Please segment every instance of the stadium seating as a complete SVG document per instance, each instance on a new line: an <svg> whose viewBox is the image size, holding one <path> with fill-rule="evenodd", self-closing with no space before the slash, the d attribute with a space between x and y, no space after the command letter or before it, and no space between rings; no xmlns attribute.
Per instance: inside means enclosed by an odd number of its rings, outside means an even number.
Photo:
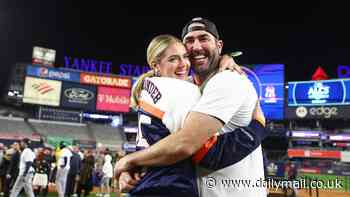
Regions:
<svg viewBox="0 0 350 197"><path fill-rule="evenodd" d="M123 129L111 127L109 124L104 124L88 123L87 126L90 130L94 131L95 138L97 142L108 144L122 144L126 139L125 135L122 130Z"/></svg>
<svg viewBox="0 0 350 197"><path fill-rule="evenodd" d="M8 135L8 134L12 135L27 136L31 136L31 135L36 132L27 124L23 118L12 117L8 117L0 116L0 123L1 127L0 128L0 132L2 133L2 137L4 135Z"/></svg>
<svg viewBox="0 0 350 197"><path fill-rule="evenodd" d="M1 139L7 139L18 140L24 137L28 137L31 138L41 136L45 139L47 136L54 137L62 137L71 138L74 140L80 140L95 141L99 144L104 145L113 149L117 147L121 147L126 140L125 134L123 133L122 129L118 128L114 128L108 124L104 124L91 122L83 123L77 123L54 121L43 120L33 119L26 119L15 117L10 117L0 116L0 133Z"/></svg>

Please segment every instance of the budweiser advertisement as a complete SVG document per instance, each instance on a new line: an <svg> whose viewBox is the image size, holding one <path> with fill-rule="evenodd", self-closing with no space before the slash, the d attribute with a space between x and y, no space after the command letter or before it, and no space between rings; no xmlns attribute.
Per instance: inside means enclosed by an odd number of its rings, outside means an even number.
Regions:
<svg viewBox="0 0 350 197"><path fill-rule="evenodd" d="M105 76L93 74L85 73L81 73L80 76L80 83L85 84L90 84L100 86L98 85L105 86L109 86L121 88L131 88L131 80L129 77L113 76Z"/></svg>
<svg viewBox="0 0 350 197"><path fill-rule="evenodd" d="M62 82L53 80L42 79L38 78L30 77L27 76L25 79L24 95L23 100L24 103L38 104L52 106L59 106L60 102L60 98Z"/></svg>
<svg viewBox="0 0 350 197"><path fill-rule="evenodd" d="M131 92L130 89L118 88L107 87L103 86L99 86L98 89L97 99L96 104L96 109L99 110L103 111L120 112L129 112L130 96Z"/></svg>

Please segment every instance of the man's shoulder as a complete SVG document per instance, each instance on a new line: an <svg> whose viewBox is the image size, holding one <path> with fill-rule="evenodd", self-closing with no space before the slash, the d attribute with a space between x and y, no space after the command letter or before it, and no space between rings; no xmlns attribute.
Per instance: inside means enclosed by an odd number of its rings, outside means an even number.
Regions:
<svg viewBox="0 0 350 197"><path fill-rule="evenodd" d="M64 148L61 153L63 157L64 156L72 156L72 153L69 149L65 148Z"/></svg>
<svg viewBox="0 0 350 197"><path fill-rule="evenodd" d="M34 152L29 148L25 148L22 153L23 154L28 154Z"/></svg>
<svg viewBox="0 0 350 197"><path fill-rule="evenodd" d="M245 76L233 71L230 71L226 70L228 71L223 71L216 74L210 79L209 79L208 83L206 87L214 88L217 87L223 88L232 89L242 88L242 86L251 85L249 79Z"/></svg>

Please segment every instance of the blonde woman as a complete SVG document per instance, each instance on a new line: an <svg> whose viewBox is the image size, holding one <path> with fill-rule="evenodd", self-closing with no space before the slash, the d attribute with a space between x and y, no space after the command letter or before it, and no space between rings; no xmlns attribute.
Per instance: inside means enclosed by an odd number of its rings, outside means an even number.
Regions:
<svg viewBox="0 0 350 197"><path fill-rule="evenodd" d="M200 91L197 85L190 82L188 77L190 66L188 55L184 46L180 40L173 36L169 35L159 35L152 40L147 49L147 60L152 70L140 77L133 90L133 102L138 109L139 115L139 132L136 140L138 149L143 149L155 143L180 128L184 120L187 113L200 97ZM195 171L191 159L187 159L172 165L161 167L154 167L148 168L146 173L132 191L130 191L131 196L198 196Z"/></svg>

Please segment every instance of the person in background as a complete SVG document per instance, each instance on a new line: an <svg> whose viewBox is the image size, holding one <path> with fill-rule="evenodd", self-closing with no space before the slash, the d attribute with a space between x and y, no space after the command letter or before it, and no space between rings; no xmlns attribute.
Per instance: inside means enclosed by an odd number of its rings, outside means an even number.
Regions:
<svg viewBox="0 0 350 197"><path fill-rule="evenodd" d="M4 193L4 197L8 197L10 195L10 191L14 184L18 175L19 169L18 167L20 159L21 150L20 146L18 142L14 142L11 146L11 149L7 150L9 151L10 162L9 166L7 170L6 179L6 189Z"/></svg>
<svg viewBox="0 0 350 197"><path fill-rule="evenodd" d="M5 149L6 145L5 147L3 143L0 143L0 166L2 164L3 158L5 154Z"/></svg>
<svg viewBox="0 0 350 197"><path fill-rule="evenodd" d="M46 174L47 172L48 182L52 174L52 165L54 162L54 157L52 152L53 152L49 147L45 147L44 150L44 162L46 163L47 167L47 168L45 172ZM49 188L49 184L47 184L45 188L42 189L42 195L43 197L47 197L48 195Z"/></svg>
<svg viewBox="0 0 350 197"><path fill-rule="evenodd" d="M43 191L47 188L48 184L48 175L51 167L49 161L48 163L46 159L45 161L45 155L44 150L43 148L39 148L36 158L34 161L35 173L33 181L34 191L35 196L38 197L42 190L43 196L45 196L45 191Z"/></svg>
<svg viewBox="0 0 350 197"><path fill-rule="evenodd" d="M59 197L64 197L65 195L67 179L68 174L70 167L70 161L72 156L72 152L65 142L61 142L60 144L61 154L57 163L58 166L57 167L56 182L56 186L58 194Z"/></svg>
<svg viewBox="0 0 350 197"><path fill-rule="evenodd" d="M83 197L84 195L84 197L89 196L89 195L93 188L93 181L92 179L95 162L95 158L94 158L92 150L85 150L84 159L83 159L81 168L80 173L80 178L77 190L77 196L80 197L82 192L83 189L84 191Z"/></svg>
<svg viewBox="0 0 350 197"><path fill-rule="evenodd" d="M77 186L80 175L81 163L82 163L81 158L79 154L79 147L75 145L75 146L72 147L72 154L73 154L70 161L70 167L67 179L66 196L69 197L74 194L76 194Z"/></svg>
<svg viewBox="0 0 350 197"><path fill-rule="evenodd" d="M11 166L11 158L15 151L11 148L6 150L3 159L2 166L0 166L1 170L0 168L1 173L0 171L2 182L2 191L0 194L0 196L8 197L9 195L11 181L12 180L7 178L7 172ZM12 184L11 187L13 184L12 182Z"/></svg>
<svg viewBox="0 0 350 197"><path fill-rule="evenodd" d="M50 149L50 156L46 156L49 157L50 157L51 161L51 170L49 178L49 184L53 185L54 183L55 185L57 170L57 153L59 148L57 147L53 149Z"/></svg>
<svg viewBox="0 0 350 197"><path fill-rule="evenodd" d="M106 149L105 154L104 163L102 171L103 171L103 175L101 183L101 191L104 197L110 197L110 183L113 176L112 155L111 157L109 150L110 149Z"/></svg>
<svg viewBox="0 0 350 197"><path fill-rule="evenodd" d="M101 191L102 189L101 181L103 176L102 167L103 169L104 159L104 151L102 147L98 147L96 151L95 160L94 178L94 185L98 188L96 196L101 197L102 195Z"/></svg>
<svg viewBox="0 0 350 197"><path fill-rule="evenodd" d="M30 139L26 138L25 138L21 140L20 145L21 149L23 150L20 157L19 166L19 173L15 183L11 191L10 197L17 197L22 189L23 189L23 187L25 192L28 197L34 197L34 194L32 186L32 182L34 174L35 170L34 172L33 163L35 158L35 154L32 149L31 147L31 143Z"/></svg>
<svg viewBox="0 0 350 197"><path fill-rule="evenodd" d="M6 186L6 172L9 164L9 160L6 157L6 151L7 147L4 144L0 143L0 196L3 196Z"/></svg>

